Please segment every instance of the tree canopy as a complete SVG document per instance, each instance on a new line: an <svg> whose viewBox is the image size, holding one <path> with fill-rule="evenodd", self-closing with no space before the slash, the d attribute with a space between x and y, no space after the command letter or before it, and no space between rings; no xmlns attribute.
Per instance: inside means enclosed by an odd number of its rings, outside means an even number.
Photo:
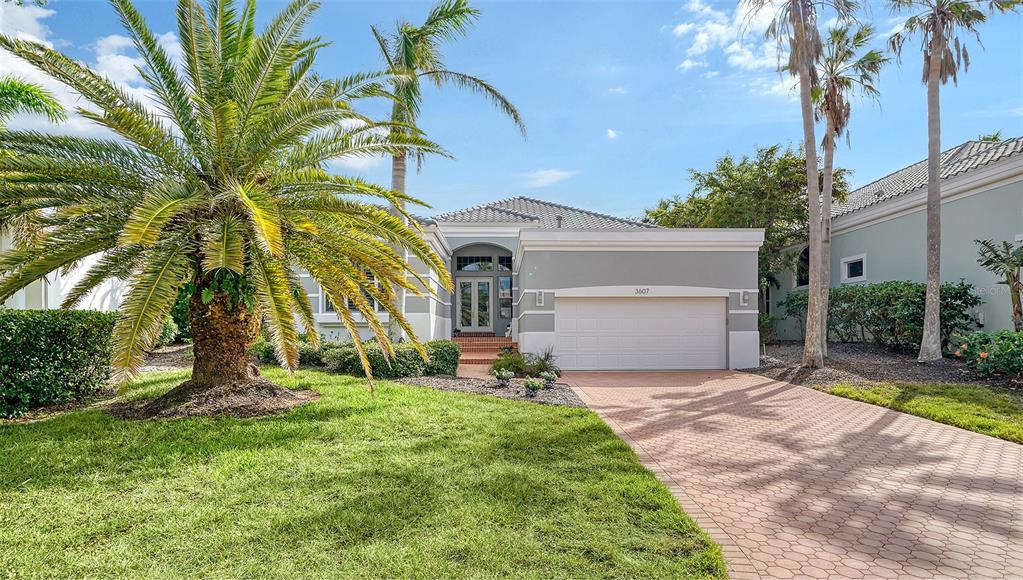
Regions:
<svg viewBox="0 0 1023 580"><path fill-rule="evenodd" d="M644 221L666 227L685 228L765 228L765 242L760 251L760 286L777 285L777 273L793 266L796 255L784 250L807 241L808 208L806 193L805 159L800 151L775 145L757 149L753 155L745 155L739 158L728 153L716 161L714 168L708 171L689 170L694 187L687 197L676 196L662 200L653 208L646 210ZM840 169L835 172L835 196L841 200L848 192L847 171Z"/></svg>

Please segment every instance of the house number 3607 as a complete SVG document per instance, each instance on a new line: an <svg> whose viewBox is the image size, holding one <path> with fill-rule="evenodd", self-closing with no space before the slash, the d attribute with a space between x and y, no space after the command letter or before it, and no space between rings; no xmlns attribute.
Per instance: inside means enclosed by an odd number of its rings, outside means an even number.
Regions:
<svg viewBox="0 0 1023 580"><path fill-rule="evenodd" d="M645 288L635 288L635 294L638 295L647 295L651 292L649 287Z"/></svg>

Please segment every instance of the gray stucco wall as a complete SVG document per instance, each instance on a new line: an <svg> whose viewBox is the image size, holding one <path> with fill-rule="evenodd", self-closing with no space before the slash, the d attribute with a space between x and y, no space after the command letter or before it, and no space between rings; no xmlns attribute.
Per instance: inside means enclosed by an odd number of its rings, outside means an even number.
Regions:
<svg viewBox="0 0 1023 580"><path fill-rule="evenodd" d="M518 268L520 289L552 289L595 286L630 285L663 285L739 289L753 289L757 287L757 252L676 251L526 251Z"/></svg>
<svg viewBox="0 0 1023 580"><path fill-rule="evenodd" d="M941 272L943 282L955 282L963 279L975 285L984 302L979 311L984 320L986 330L1011 328L1011 311L1007 288L995 276L978 265L976 239L1006 240L1012 242L1016 236L1023 233L1023 181L942 204L942 227ZM831 287L841 286L841 263L843 258L860 254L866 254L865 265L866 283L894 280L924 281L926 277L925 212L922 208L914 213L834 236L833 241ZM782 289L772 291L772 313L781 316L781 310L776 305L793 289L793 273L787 272L779 276ZM802 333L793 319L778 322L779 339L799 339Z"/></svg>

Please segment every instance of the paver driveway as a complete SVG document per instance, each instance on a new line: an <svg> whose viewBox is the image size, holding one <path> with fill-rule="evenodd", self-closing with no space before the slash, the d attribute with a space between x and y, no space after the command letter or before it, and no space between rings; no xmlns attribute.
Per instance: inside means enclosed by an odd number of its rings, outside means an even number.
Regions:
<svg viewBox="0 0 1023 580"><path fill-rule="evenodd" d="M746 373L708 372L566 373L564 380L625 439L680 499L684 507L724 548L733 577L896 577L1023 578L1023 446L919 418Z"/></svg>

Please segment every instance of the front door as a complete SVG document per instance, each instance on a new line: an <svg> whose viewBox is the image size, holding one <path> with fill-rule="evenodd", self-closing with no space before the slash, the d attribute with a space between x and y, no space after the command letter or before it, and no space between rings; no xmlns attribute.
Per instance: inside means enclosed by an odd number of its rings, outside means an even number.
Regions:
<svg viewBox="0 0 1023 580"><path fill-rule="evenodd" d="M492 312L492 278L458 278L456 283L457 309L457 325L460 330L470 332L489 332L493 331Z"/></svg>

